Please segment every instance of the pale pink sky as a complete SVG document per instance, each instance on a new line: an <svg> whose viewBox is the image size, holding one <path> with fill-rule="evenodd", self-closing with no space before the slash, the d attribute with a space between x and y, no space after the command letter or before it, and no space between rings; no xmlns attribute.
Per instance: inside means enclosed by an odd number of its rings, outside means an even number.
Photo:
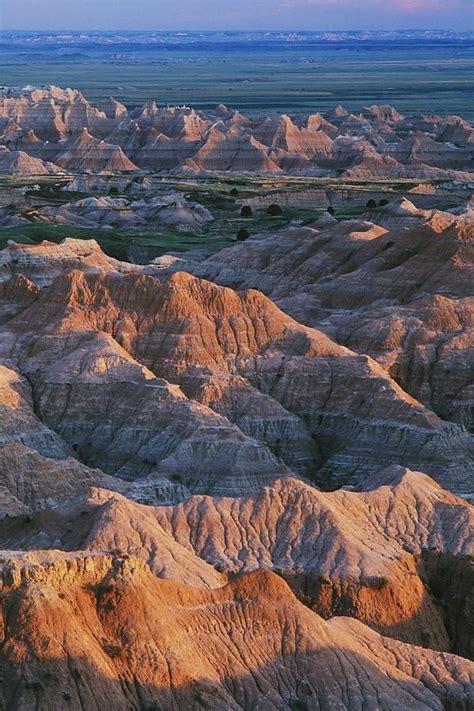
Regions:
<svg viewBox="0 0 474 711"><path fill-rule="evenodd" d="M135 29L167 30L174 29L200 30L205 29L296 29L306 30L353 29L405 29L410 28L473 29L473 0L177 0L173 3L169 0L0 0L0 26L4 29Z"/></svg>

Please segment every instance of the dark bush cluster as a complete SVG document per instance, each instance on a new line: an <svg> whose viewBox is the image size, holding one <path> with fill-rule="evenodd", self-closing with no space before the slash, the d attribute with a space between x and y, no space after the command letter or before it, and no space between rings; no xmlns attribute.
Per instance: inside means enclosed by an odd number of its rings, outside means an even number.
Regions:
<svg viewBox="0 0 474 711"><path fill-rule="evenodd" d="M267 213L271 216L280 216L284 213L283 212L281 208L278 204L271 204L267 209Z"/></svg>
<svg viewBox="0 0 474 711"><path fill-rule="evenodd" d="M237 240L240 241L244 241L249 238L250 234L249 233L245 228L241 228L237 234Z"/></svg>

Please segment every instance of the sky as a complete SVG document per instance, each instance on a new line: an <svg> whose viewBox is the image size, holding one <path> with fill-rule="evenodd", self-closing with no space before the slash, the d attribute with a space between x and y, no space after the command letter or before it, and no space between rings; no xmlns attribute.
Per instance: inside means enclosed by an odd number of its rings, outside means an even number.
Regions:
<svg viewBox="0 0 474 711"><path fill-rule="evenodd" d="M75 29L90 30L180 30L241 30L264 29L302 30L383 29L474 29L474 0L173 0L70 0L0 0L0 29L57 30Z"/></svg>

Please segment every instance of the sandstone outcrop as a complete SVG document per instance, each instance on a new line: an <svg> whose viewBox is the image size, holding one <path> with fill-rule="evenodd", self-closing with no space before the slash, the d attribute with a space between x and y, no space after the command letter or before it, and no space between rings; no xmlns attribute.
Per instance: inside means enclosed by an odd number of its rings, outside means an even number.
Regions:
<svg viewBox="0 0 474 711"><path fill-rule="evenodd" d="M46 175L56 174L61 172L60 167L54 164L29 155L23 151L0 150L0 174L17 176Z"/></svg>
<svg viewBox="0 0 474 711"><path fill-rule="evenodd" d="M113 228L137 231L175 228L182 233L199 234L204 226L213 220L211 213L201 205L188 201L178 193L156 196L149 200L128 200L124 198L114 198L107 196L86 198L59 206L55 205L41 207L36 210L33 221L51 224L72 225L88 228Z"/></svg>
<svg viewBox="0 0 474 711"><path fill-rule="evenodd" d="M14 367L10 361L0 362L0 446L17 443L22 444L35 450L44 455L59 459L67 457L73 451L63 440L37 417L34 411L33 397L29 383Z"/></svg>
<svg viewBox="0 0 474 711"><path fill-rule="evenodd" d="M383 709L469 709L473 698L472 664L456 656L422 649L383 637L356 621L341 617L327 622L296 601L284 581L269 572L253 573L217 590L205 590L155 578L144 564L135 559L106 556L37 553L28 556L4 553L2 565L2 606L5 620L13 614L22 622L9 633L2 646L1 661L5 676L0 695L5 708L15 703L40 709L59 708L92 709L98 706L117 709L142 708L200 708L229 709L264 707L270 709L310 708L314 706L352 708L357 704L370 710Z"/></svg>
<svg viewBox="0 0 474 711"><path fill-rule="evenodd" d="M437 478L462 493L469 493L469 439L404 392L383 367L337 343L330 335L295 322L260 292L227 289L184 273L158 277L104 256L96 245L68 243L59 246L9 247L3 255L0 413L0 598L3 615L1 700L5 707L70 708L92 711L99 704L114 708L254 708L265 703L269 709L325 707L384 709L470 709L473 703L472 640L472 508L425 476L396 466L371 475L384 464L408 459L436 469ZM355 271L368 261L353 249L360 241L366 249L392 232L373 225L347 233L337 224L341 238L325 245L328 263L345 254L345 240L351 240ZM452 285L451 301L458 303L468 286L460 259L429 278ZM422 225L403 230L416 252L426 239L426 215L413 215ZM322 493L302 479L303 475L333 486L350 478L357 488ZM446 329L444 310L434 309L431 317ZM405 287L388 280L394 298ZM455 223L453 243L464 233ZM376 248L374 260L389 251ZM370 289L382 288L374 277Z"/></svg>
<svg viewBox="0 0 474 711"><path fill-rule="evenodd" d="M426 476L393 467L377 474L357 491L320 492L302 482L286 479L249 498L235 500L194 497L171 509L157 509L157 520L174 538L223 571L236 573L262 568L275 570L287 580L302 600L325 617L341 614L354 616L386 634L415 643L446 649L450 649L444 610L427 590L426 582L442 591L447 580L434 565L429 570L421 560L435 555L443 561L456 560L465 568L463 575L472 581L473 511L470 505L444 491ZM462 623L458 616L457 631L451 638L452 648L466 656L472 654L468 633L462 633L463 627L471 627L467 605Z"/></svg>
<svg viewBox="0 0 474 711"><path fill-rule="evenodd" d="M98 273L111 271L130 272L139 272L140 268L125 262L119 261L105 254L95 240L66 239L59 245L52 242L43 241L38 245L30 245L18 243L10 243L8 247L0 252L0 283L5 296L8 292L10 300L17 299L25 290L24 285L15 280L19 279L25 279L40 287L47 286L58 276L68 269L80 269L86 272ZM5 302L3 298L0 306L3 310Z"/></svg>
<svg viewBox="0 0 474 711"><path fill-rule="evenodd" d="M15 359L34 387L36 412L76 450L87 464L133 479L154 474L180 477L179 482L194 491L234 491L229 465L234 467L235 487L253 488L289 470L332 487L393 462L431 473L454 490L464 491L469 472L470 438L446 423L405 393L375 361L341 347L323 333L297 324L258 291L236 293L183 273L159 278L115 270L109 273L67 272L60 276L23 311L3 326L1 355ZM245 473L250 461L257 477L254 484ZM130 403L135 401L136 423L129 422ZM220 462L212 453L218 445L226 454ZM173 411L173 425L167 427ZM455 454L449 445L456 442Z"/></svg>
<svg viewBox="0 0 474 711"><path fill-rule="evenodd" d="M289 229L271 236L248 240L244 245L235 245L201 262L177 260L162 271L185 269L197 275L236 288L258 287L298 320L318 328L342 345L375 358L406 392L433 409L444 419L472 428L472 291L473 237L472 221L469 211L458 215L444 212L420 210L404 199L398 202L366 212L365 220L351 220L328 226L315 223L312 227Z"/></svg>
<svg viewBox="0 0 474 711"><path fill-rule="evenodd" d="M41 511L31 515L26 528L21 513L11 515L0 529L0 546L28 550L40 548L78 549L136 556L148 564L157 576L206 587L219 587L227 577L262 569L275 571L286 579L299 599L327 619L335 615L351 615L386 635L409 642L470 656L473 652L468 581L472 581L473 507L445 491L426 476L396 467L378 473L358 491L321 492L290 477L243 498L215 498L197 495L171 507L141 506L116 493L95 489L72 500L65 481L61 484L68 502L56 508L52 517ZM448 570L455 586L465 579L461 600L450 610ZM3 478L10 494L26 500L24 483L16 487L13 478ZM130 490L122 486L123 493L128 497Z"/></svg>
<svg viewBox="0 0 474 711"><path fill-rule="evenodd" d="M110 490L126 492L126 485L118 479L104 474L96 468L92 470L71 457L64 459L52 459L42 456L35 450L18 443L11 443L0 448L0 485L25 506L25 510L52 508L64 503L69 499L77 497L81 491L87 492L91 485L101 486ZM4 511L10 516L18 515L5 505Z"/></svg>
<svg viewBox="0 0 474 711"><path fill-rule="evenodd" d="M76 138L64 145L64 151L54 160L58 166L70 172L94 172L99 173L132 172L138 170L137 166L124 154L120 146L114 145L95 138L84 128Z"/></svg>
<svg viewBox="0 0 474 711"><path fill-rule="evenodd" d="M245 116L221 104L213 113L148 103L131 111L112 98L95 106L73 89L25 87L0 91L0 165L12 175L75 173L55 180L71 198L67 204L45 206L38 185L11 188L26 210L1 207L1 225L23 229L26 220L86 227L145 229L150 225L197 232L214 218L206 209L175 192L153 196L159 177L133 176L136 171L169 171L181 174L225 172L269 174L267 196L249 196L254 208L279 199L277 174L422 181L405 197L384 205L382 188L356 187L368 209L358 219L344 220L337 212L348 196L332 182L304 190L302 206L333 207L310 225L300 221L276 233L255 235L217 253L169 254L144 267L107 256L93 239L8 245L0 253L0 701L1 709L157 711L221 709L276 711L412 711L471 711L474 707L474 513L469 501L474 495L473 391L472 204L442 212L430 208L449 186L425 186L424 179L461 182L463 196L472 177L473 128L458 116L403 116L390 105L372 105L355 114L339 106L323 116Z"/></svg>
<svg viewBox="0 0 474 711"><path fill-rule="evenodd" d="M94 173L144 170L182 172L249 172L277 174L282 171L315 176L343 176L351 179L402 178L467 181L472 179L473 128L459 116L437 117L417 116L405 117L389 105L365 107L360 114L350 114L341 105L325 115L298 116L245 116L220 105L214 112L199 112L190 107L158 107L153 100L130 112L122 105L111 99L95 107L79 91L54 87L25 87L21 89L7 88L0 90L0 143L13 150L23 152L18 171L43 173L57 170Z"/></svg>

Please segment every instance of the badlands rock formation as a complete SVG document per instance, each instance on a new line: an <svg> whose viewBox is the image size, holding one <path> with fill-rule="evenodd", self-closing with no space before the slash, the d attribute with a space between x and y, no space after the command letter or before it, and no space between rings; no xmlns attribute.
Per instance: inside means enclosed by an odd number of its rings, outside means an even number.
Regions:
<svg viewBox="0 0 474 711"><path fill-rule="evenodd" d="M93 172L104 173L111 173L125 171L137 171L137 166L128 159L120 147L97 139L90 135L86 128L84 128L74 140L67 141L66 150L54 159L59 167L72 172L85 172L90 171L93 165Z"/></svg>
<svg viewBox="0 0 474 711"><path fill-rule="evenodd" d="M67 239L62 244L10 245L0 252L0 703L1 709L163 711L185 709L288 711L398 711L425 710L471 711L474 707L474 586L472 393L472 210L468 207L450 213L420 209L405 199L370 211L357 220L338 221L328 214L315 224L251 238L211 256L165 256L144 267L109 258L95 241ZM77 91L29 88L1 93L0 123L9 163L21 152L31 161L72 171L132 171L145 165L154 169L296 171L367 175L466 176L473 144L469 126L456 117L403 117L390 106L371 106L355 117L342 108L298 122L290 117L246 118L221 106L213 116L185 108L161 110L152 102L130 113L116 101L93 107ZM40 207L37 216L62 222L103 222L135 223L144 209L171 226L177 212L195 228L211 217L185 200L141 201L151 186L125 175L116 179L134 199L127 206L111 197L74 200L57 210ZM77 175L70 190L103 185L104 176Z"/></svg>
<svg viewBox="0 0 474 711"><path fill-rule="evenodd" d="M23 512L28 511L54 508L68 500L77 496L80 491L87 492L92 485L99 485L111 490L126 492L127 488L125 484L116 478L105 475L98 469L90 469L72 457L60 460L52 459L40 455L38 451L18 442L4 445L0 450L0 475L1 487L8 491L10 495L23 504ZM10 507L5 506L1 512L11 516Z"/></svg>
<svg viewBox="0 0 474 711"><path fill-rule="evenodd" d="M159 277L142 274L137 266L127 274L117 261L103 256L95 261L96 247L84 255L85 244L68 241L50 252L47 244L32 248L17 245L3 252L5 279L13 271L44 285L51 282L51 267L60 268L62 250L70 271L64 272L26 304L22 285L18 313L2 325L0 355L29 381L37 417L71 446L85 463L131 480L146 476L169 477L193 491L233 494L254 488L291 471L325 486L360 480L391 462L427 472L455 491L466 493L470 484L472 441L464 430L444 421L401 389L385 370L372 359L341 346L320 331L299 325L259 292L251 290L238 293L181 272ZM12 312L11 296L5 307Z"/></svg>
<svg viewBox="0 0 474 711"><path fill-rule="evenodd" d="M288 709L471 709L474 703L473 630L472 508L424 476L396 466L369 478L361 461L364 483L358 489L323 493L294 475L262 440L251 439L226 418L196 401L150 370L162 368L184 384L205 391L220 376L226 389L233 370L239 380L233 408L255 400L265 415L262 394L238 373L236 357L259 347L264 363L274 351L290 349L289 359L303 357L311 374L311 362L346 359L354 371L357 357L314 330L299 326L255 292L238 294L181 274L162 280L122 272L104 257L95 274L76 254L76 270L38 281L51 285L39 287L20 273L1 284L7 297L1 337L9 359L2 369L0 452L0 603L2 607L1 702L4 708L73 709ZM429 417L377 370L374 399L384 387L390 391L385 404L402 417ZM299 450L306 444L300 419L281 407L287 441ZM357 377L370 384L370 369L354 372L348 389L357 388ZM188 322L198 303L208 309L197 311L194 330ZM272 416L278 401L271 394L268 407ZM210 350L204 350L199 342L201 328ZM190 489L215 494L190 496ZM61 254L51 254L57 269ZM45 273L49 270L46 244Z"/></svg>
<svg viewBox="0 0 474 711"><path fill-rule="evenodd" d="M60 168L54 164L34 157L23 151L8 150L3 146L0 150L0 174L5 175L17 176L32 175L47 175L56 174L61 172Z"/></svg>
<svg viewBox="0 0 474 711"><path fill-rule="evenodd" d="M158 107L154 101L130 112L121 104L111 99L99 106L93 106L79 91L54 87L37 88L29 86L21 88L5 88L0 91L0 143L6 150L0 157L0 172L16 172L24 175L49 172L98 173L132 172L138 170L191 172L222 171L269 173L292 172L310 175L345 176L352 179L385 178L407 178L441 180L472 180L474 135L472 127L459 116L436 117L404 116L388 105L365 107L359 115L349 114L341 105L326 115L295 116L281 115L247 117L221 106L214 112L198 112L188 107Z"/></svg>
<svg viewBox="0 0 474 711"><path fill-rule="evenodd" d="M251 497L237 500L194 497L171 509L159 509L157 519L174 538L222 570L238 573L264 567L277 571L286 578L300 599L325 617L350 614L387 635L440 649L453 649L467 657L474 653L471 641L474 630L469 618L471 601L464 606L460 603L455 614L440 613L439 605L449 600L447 576L443 579L441 560L451 563L451 576L472 586L474 569L466 556L473 546L473 508L442 490L428 477L395 466L375 475L357 491L319 492L312 487L292 479L283 480ZM444 589L445 597L437 601L425 588L426 583L439 591Z"/></svg>
<svg viewBox="0 0 474 711"><path fill-rule="evenodd" d="M2 605L7 618L14 614L21 623L10 632L2 647L1 659L5 680L0 691L3 707L92 709L231 709L360 708L393 711L401 709L470 709L473 702L472 664L454 655L426 650L380 636L357 621L339 617L326 622L296 600L282 579L262 570L213 591L156 579L147 566L137 560L95 555L73 556L66 554L20 556L6 553L2 564Z"/></svg>
<svg viewBox="0 0 474 711"><path fill-rule="evenodd" d="M367 212L365 220L349 220L334 224L291 229L266 237L252 239L224 250L200 263L177 260L167 264L165 271L184 268L200 276L237 288L258 287L298 320L320 329L337 342L358 352L370 354L404 390L446 419L472 429L473 395L473 316L472 283L474 234L472 212L468 211L459 215L417 209L407 199Z"/></svg>
<svg viewBox="0 0 474 711"><path fill-rule="evenodd" d="M350 615L388 636L416 644L473 657L471 604L474 569L468 557L473 548L473 510L467 503L443 490L426 476L394 466L376 475L359 490L323 493L295 479L287 478L243 498L215 498L196 495L173 507L155 507L139 505L118 494L95 488L54 509L54 515L37 510L29 516L27 527L22 517L6 518L0 528L0 544L4 550L14 546L23 550L48 549L95 551L139 558L159 577L211 588L220 587L226 578L264 568L283 575L301 601L327 619L335 615ZM19 488L12 477L5 481L7 493L24 501L24 484Z"/></svg>
<svg viewBox="0 0 474 711"><path fill-rule="evenodd" d="M76 269L92 273L121 272L119 273L139 272L140 268L130 264L116 260L104 254L95 240L85 240L67 239L60 245L50 242L43 242L39 245L29 245L12 243L4 250L0 251L0 283L3 297L1 306L2 312L8 303L12 304L16 301L22 303L32 295L39 293L38 287L49 286L54 279L65 271Z"/></svg>
<svg viewBox="0 0 474 711"><path fill-rule="evenodd" d="M204 207L196 203L190 202L177 192L154 197L147 201L143 199L130 201L123 198L114 198L109 196L89 197L59 206L55 205L40 207L29 216L33 223L41 223L77 226L87 228L111 228L135 230L177 229L180 233L191 232L196 235L202 231L202 227L213 220L211 213Z"/></svg>

